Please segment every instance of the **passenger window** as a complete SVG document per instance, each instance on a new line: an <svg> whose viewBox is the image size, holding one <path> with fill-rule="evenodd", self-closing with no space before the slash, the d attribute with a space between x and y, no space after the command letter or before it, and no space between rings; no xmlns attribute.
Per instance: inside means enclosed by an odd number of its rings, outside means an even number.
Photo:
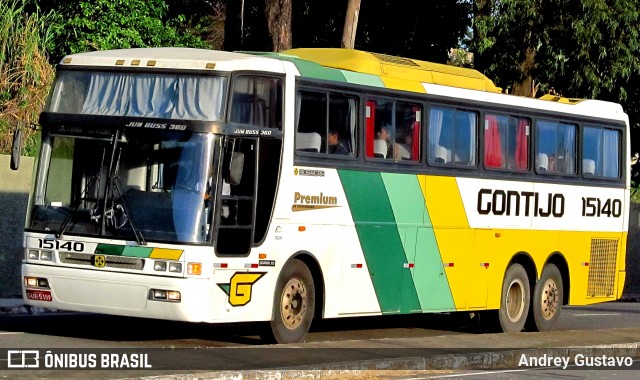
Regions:
<svg viewBox="0 0 640 380"><path fill-rule="evenodd" d="M582 146L582 172L584 176L592 176L610 178L620 178L620 147L621 135L620 131L603 127L597 127L584 127Z"/></svg>
<svg viewBox="0 0 640 380"><path fill-rule="evenodd" d="M567 175L576 173L576 125L554 121L547 121L543 120L536 123L537 144L536 148L535 165L536 172L544 174L558 174Z"/></svg>
<svg viewBox="0 0 640 380"><path fill-rule="evenodd" d="M477 113L468 111L450 108L433 107L429 112L428 125L428 163L438 165L451 165L476 166L477 117Z"/></svg>
<svg viewBox="0 0 640 380"><path fill-rule="evenodd" d="M296 100L296 132L295 143L296 151L337 155L338 156L354 156L356 151L357 119L357 98L340 94L309 91L299 91Z"/></svg>
<svg viewBox="0 0 640 380"><path fill-rule="evenodd" d="M234 81L229 120L234 123L247 124L258 127L262 127L278 129L282 129L282 79L276 78L244 75L236 77Z"/></svg>
<svg viewBox="0 0 640 380"><path fill-rule="evenodd" d="M365 140L367 157L394 160L418 161L420 157L421 106L413 103L378 99L366 101L366 127Z"/></svg>
<svg viewBox="0 0 640 380"><path fill-rule="evenodd" d="M484 122L484 165L488 168L495 168L512 170L517 171L524 171L528 170L529 144L530 128L531 122L528 118L522 118L504 115L496 115L491 114L485 115Z"/></svg>

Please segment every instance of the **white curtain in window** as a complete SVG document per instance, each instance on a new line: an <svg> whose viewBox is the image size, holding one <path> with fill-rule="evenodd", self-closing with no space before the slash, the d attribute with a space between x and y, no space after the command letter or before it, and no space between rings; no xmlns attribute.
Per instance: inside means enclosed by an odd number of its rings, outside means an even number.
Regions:
<svg viewBox="0 0 640 380"><path fill-rule="evenodd" d="M112 115L127 115L131 96L131 75L120 75L97 73L91 77L85 100L82 107L81 114Z"/></svg>
<svg viewBox="0 0 640 380"><path fill-rule="evenodd" d="M476 135L475 137L476 131L476 127L477 123L476 118L477 114L470 112L467 113L468 121L468 125L469 147L469 151L468 164L475 165L476 149Z"/></svg>
<svg viewBox="0 0 640 380"><path fill-rule="evenodd" d="M224 83L224 79L220 78L186 77L178 77L175 90L175 105L170 118L200 120L221 120L222 116L224 101L223 103L225 88Z"/></svg>
<svg viewBox="0 0 640 380"><path fill-rule="evenodd" d="M431 109L429 119L429 146L428 144L429 151L428 153L429 161L434 161L437 148L440 144L440 136L442 131L444 110L435 108Z"/></svg>
<svg viewBox="0 0 640 380"><path fill-rule="evenodd" d="M603 129L602 152L602 159L603 169L602 173L604 177L612 177L617 178L619 175L619 156L618 152L619 148L619 135L618 131Z"/></svg>
<svg viewBox="0 0 640 380"><path fill-rule="evenodd" d="M575 173L575 137L576 129L574 125L565 125L564 131L564 135L560 144L560 155L564 157L565 167L565 173Z"/></svg>
<svg viewBox="0 0 640 380"><path fill-rule="evenodd" d="M356 136L357 130L356 132L357 122L357 114L356 101L353 97L348 99L349 111L349 121L348 119L350 130L350 146L353 155L356 151Z"/></svg>
<svg viewBox="0 0 640 380"><path fill-rule="evenodd" d="M221 120L226 80L220 77L150 75L117 74L110 73L95 73L91 77L81 113L86 114L117 116L132 116L173 119L204 120L216 121Z"/></svg>
<svg viewBox="0 0 640 380"><path fill-rule="evenodd" d="M300 130L299 129L299 124L301 105L301 101L302 103L301 97L302 97L300 92L298 91L296 94L295 113L295 119L296 131Z"/></svg>

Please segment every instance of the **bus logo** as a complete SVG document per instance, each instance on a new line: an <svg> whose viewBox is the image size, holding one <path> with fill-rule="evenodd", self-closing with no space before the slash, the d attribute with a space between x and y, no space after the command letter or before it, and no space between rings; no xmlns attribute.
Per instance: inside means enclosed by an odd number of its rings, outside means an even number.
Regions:
<svg viewBox="0 0 640 380"><path fill-rule="evenodd" d="M103 268L107 265L106 256L102 255L94 255L93 258L92 262L93 266L97 267L98 268Z"/></svg>
<svg viewBox="0 0 640 380"><path fill-rule="evenodd" d="M338 207L338 198L335 196L325 194L321 192L317 194L303 194L299 192L295 192L294 197L294 201L292 207L292 211L301 211L327 208Z"/></svg>
<svg viewBox="0 0 640 380"><path fill-rule="evenodd" d="M229 297L229 304L233 306L243 306L247 304L251 301L252 287L256 282L266 274L266 272L237 272L230 278L230 283L222 284L217 284Z"/></svg>

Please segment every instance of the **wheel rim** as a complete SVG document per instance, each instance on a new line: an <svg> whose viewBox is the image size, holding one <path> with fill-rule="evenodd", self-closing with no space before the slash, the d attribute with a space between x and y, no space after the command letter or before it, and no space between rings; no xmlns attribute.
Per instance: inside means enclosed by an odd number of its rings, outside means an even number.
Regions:
<svg viewBox="0 0 640 380"><path fill-rule="evenodd" d="M542 316L547 320L551 319L555 316L559 306L559 298L560 294L556 282L552 279L548 279L544 284L542 294L541 304Z"/></svg>
<svg viewBox="0 0 640 380"><path fill-rule="evenodd" d="M523 314L524 309L525 305L525 294L523 282L519 280L514 280L509 286L507 293L506 304L506 309L508 317L511 322L516 322L520 320Z"/></svg>
<svg viewBox="0 0 640 380"><path fill-rule="evenodd" d="M301 323L305 316L307 308L307 295L306 288L303 282L295 278L290 280L289 280L283 290L280 310L283 322L286 327L290 329L296 329Z"/></svg>

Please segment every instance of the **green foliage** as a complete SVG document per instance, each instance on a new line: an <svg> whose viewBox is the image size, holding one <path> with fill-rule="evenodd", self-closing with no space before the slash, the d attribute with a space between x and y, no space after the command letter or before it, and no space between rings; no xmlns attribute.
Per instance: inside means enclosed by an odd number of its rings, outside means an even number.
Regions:
<svg viewBox="0 0 640 380"><path fill-rule="evenodd" d="M640 16L640 0L503 0L499 1L475 0L476 8L474 49L481 63L478 68L493 78L502 88L510 88L527 77L531 77L545 89L553 88L564 96L580 98L597 98L625 103L627 107L635 108L636 99L629 99L630 78L640 72L640 30L637 26Z"/></svg>
<svg viewBox="0 0 640 380"><path fill-rule="evenodd" d="M482 71L496 81L499 86L510 90L527 79L533 79L539 93L554 90L564 96L575 98L595 98L621 103L630 119L631 127L631 153L640 152L640 30L640 0L474 0L475 14L473 49L475 53L476 68Z"/></svg>
<svg viewBox="0 0 640 380"><path fill-rule="evenodd" d="M17 127L24 129L26 133L23 154L34 155L37 149L38 133L33 129L28 127L37 122L39 114L44 106L48 90L52 82L54 74L53 68L48 62L46 51L46 46L50 44L53 37L50 27L56 16L52 13L42 14L31 0L0 0L0 154L5 154L10 152L13 135L13 130Z"/></svg>
<svg viewBox="0 0 640 380"><path fill-rule="evenodd" d="M53 54L57 59L67 54L87 51L141 47L176 46L185 46L207 48L208 44L188 31L180 30L179 26L184 24L186 17L180 14L171 19L167 19L168 6L165 0L89 0L73 1L59 0L53 2L61 17L56 33L56 46Z"/></svg>

